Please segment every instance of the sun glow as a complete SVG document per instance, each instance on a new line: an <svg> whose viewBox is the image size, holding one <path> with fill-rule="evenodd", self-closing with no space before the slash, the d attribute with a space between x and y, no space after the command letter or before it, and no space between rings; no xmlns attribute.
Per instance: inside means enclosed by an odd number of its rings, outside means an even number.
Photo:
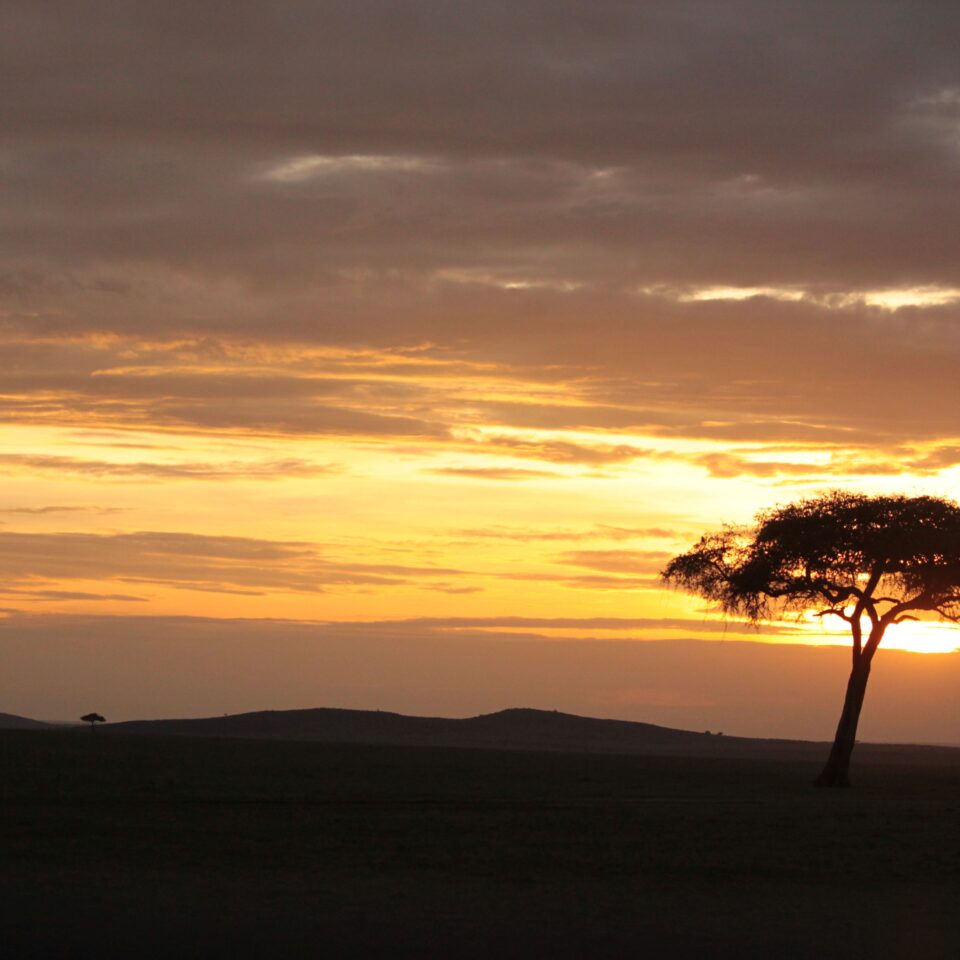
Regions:
<svg viewBox="0 0 960 960"><path fill-rule="evenodd" d="M930 621L907 621L887 628L879 649L894 649L923 654L939 654L950 653L960 650L960 626L949 623ZM853 642L848 627L837 619L827 618L822 622L812 610L803 619L799 638L782 641L778 637L776 642L797 642L816 645L837 646L848 646ZM865 617L861 625L865 642L870 630L870 622Z"/></svg>
<svg viewBox="0 0 960 960"><path fill-rule="evenodd" d="M956 652L960 647L960 629L953 624L922 622L906 622L889 629L882 642L882 647L920 653L939 654Z"/></svg>

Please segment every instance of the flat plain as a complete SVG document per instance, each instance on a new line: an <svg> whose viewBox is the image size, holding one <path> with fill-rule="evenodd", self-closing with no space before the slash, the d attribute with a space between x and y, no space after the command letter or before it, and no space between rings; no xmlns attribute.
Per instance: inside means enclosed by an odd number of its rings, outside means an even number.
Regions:
<svg viewBox="0 0 960 960"><path fill-rule="evenodd" d="M809 786L819 764L808 759L608 755L112 734L102 730L0 731L0 897L4 954L13 957L271 956L374 957L617 957L954 958L960 954L960 764L906 749L855 765L855 789L825 792Z"/></svg>

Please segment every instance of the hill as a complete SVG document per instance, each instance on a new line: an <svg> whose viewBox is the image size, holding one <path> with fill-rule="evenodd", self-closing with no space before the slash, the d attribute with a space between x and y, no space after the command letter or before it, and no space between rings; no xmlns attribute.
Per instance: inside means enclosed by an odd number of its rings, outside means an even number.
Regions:
<svg viewBox="0 0 960 960"><path fill-rule="evenodd" d="M389 712L318 708L302 710L266 711L197 719L135 721L107 724L102 729L106 732L146 735L285 740L536 751L596 753L631 755L811 759L824 757L827 745L818 742L741 738L669 728L646 723L575 716L558 712L516 708L464 719L407 716ZM858 748L858 759L930 760L960 763L960 751L951 748L865 744Z"/></svg>
<svg viewBox="0 0 960 960"><path fill-rule="evenodd" d="M44 722L6 713L0 713L0 729L49 729L52 725Z"/></svg>

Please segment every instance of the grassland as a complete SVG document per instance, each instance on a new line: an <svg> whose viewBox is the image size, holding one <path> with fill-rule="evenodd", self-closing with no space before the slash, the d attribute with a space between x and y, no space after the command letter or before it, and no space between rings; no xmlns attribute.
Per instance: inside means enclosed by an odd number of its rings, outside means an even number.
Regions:
<svg viewBox="0 0 960 960"><path fill-rule="evenodd" d="M857 770L856 790L820 791L808 786L817 764L796 760L620 756L132 736L77 732L0 731L0 843L4 954L13 957L265 956L382 957L899 957L915 959L960 957L960 766L871 762Z"/></svg>

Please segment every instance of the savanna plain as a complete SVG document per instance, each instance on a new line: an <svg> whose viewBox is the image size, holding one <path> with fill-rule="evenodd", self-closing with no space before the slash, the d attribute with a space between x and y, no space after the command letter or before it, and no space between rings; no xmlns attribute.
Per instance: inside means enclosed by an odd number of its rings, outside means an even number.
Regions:
<svg viewBox="0 0 960 960"><path fill-rule="evenodd" d="M852 790L816 790L810 785L821 760L611 755L122 735L77 731L0 731L0 837L4 955L11 957L213 956L438 957L840 957L943 958L960 956L960 756L905 748L862 758Z"/></svg>

